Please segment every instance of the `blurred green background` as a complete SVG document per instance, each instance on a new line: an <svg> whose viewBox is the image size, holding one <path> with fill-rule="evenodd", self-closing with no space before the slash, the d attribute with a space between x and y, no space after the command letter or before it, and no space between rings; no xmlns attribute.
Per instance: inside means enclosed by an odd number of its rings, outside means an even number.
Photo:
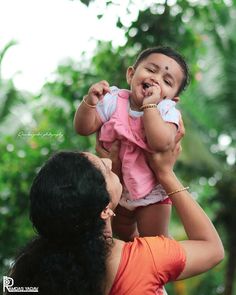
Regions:
<svg viewBox="0 0 236 295"><path fill-rule="evenodd" d="M31 183L36 173L42 164L53 152L64 149L94 151L95 136L85 137L77 136L73 128L73 117L78 104L92 83L105 79L112 85L127 88L125 77L126 68L133 63L138 52L143 49L159 45L172 46L184 55L191 69L191 83L188 89L182 94L179 106L183 115L187 134L183 140L183 151L175 170L185 184L190 186L192 194L208 213L222 237L226 252L226 258L220 265L205 274L183 281L167 284L168 294L179 295L199 295L224 294L229 295L236 294L236 176L236 89L236 0L230 0L191 0L161 1L148 1L145 9L140 10L136 18L128 28L118 17L117 26L125 31L126 41L124 46L114 47L111 42L98 41L94 56L88 61L82 53L80 60L69 60L59 65L54 74L54 79L44 85L37 95L16 89L12 79L4 80L1 76L1 66L5 55L9 48L18 44L10 40L0 51L0 222L0 276L6 275L13 258L20 248L33 236L34 232L28 219L28 194ZM171 234L178 239L185 238L183 230L173 211L171 226ZM101 20L107 9L122 3L104 0L106 7L97 17ZM131 0L127 7L127 15L131 14L135 1ZM80 0L89 9L92 1Z"/></svg>

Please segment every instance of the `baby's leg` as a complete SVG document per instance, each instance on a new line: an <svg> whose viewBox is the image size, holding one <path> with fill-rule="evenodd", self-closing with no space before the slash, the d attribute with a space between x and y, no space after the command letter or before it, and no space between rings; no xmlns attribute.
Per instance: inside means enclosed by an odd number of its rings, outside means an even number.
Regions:
<svg viewBox="0 0 236 295"><path fill-rule="evenodd" d="M138 236L137 225L134 211L131 211L119 205L118 205L115 211L116 216L113 217L112 224L112 229L114 234L118 236L121 240L126 241L131 241L135 238L134 237Z"/></svg>
<svg viewBox="0 0 236 295"><path fill-rule="evenodd" d="M143 237L146 236L152 236L161 235L168 236L168 228L170 219L171 211L171 204L156 203L147 206L139 207L136 210L136 214L137 226L139 233L139 235Z"/></svg>

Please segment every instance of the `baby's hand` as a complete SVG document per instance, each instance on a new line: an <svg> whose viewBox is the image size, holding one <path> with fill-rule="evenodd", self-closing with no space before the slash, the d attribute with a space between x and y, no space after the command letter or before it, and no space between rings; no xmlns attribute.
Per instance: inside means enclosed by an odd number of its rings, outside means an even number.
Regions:
<svg viewBox="0 0 236 295"><path fill-rule="evenodd" d="M101 100L106 93L110 93L109 83L106 81L104 80L92 85L89 89L88 93L86 97L86 101L88 104L95 105L97 104L99 100Z"/></svg>
<svg viewBox="0 0 236 295"><path fill-rule="evenodd" d="M154 84L147 88L146 87L145 93L145 97L143 101L143 105L146 104L158 104L161 100L161 89L159 85L155 83L152 83Z"/></svg>

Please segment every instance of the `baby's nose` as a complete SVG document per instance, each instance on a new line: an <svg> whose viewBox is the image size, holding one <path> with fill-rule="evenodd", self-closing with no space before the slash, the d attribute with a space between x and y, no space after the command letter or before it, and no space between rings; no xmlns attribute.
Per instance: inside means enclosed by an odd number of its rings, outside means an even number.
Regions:
<svg viewBox="0 0 236 295"><path fill-rule="evenodd" d="M152 78L151 81L153 86L159 86L160 85L158 77L154 77L156 78Z"/></svg>

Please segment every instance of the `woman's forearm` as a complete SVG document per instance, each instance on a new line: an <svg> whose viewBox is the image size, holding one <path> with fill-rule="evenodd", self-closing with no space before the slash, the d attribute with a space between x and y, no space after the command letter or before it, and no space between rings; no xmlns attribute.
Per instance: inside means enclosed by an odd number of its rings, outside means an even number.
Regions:
<svg viewBox="0 0 236 295"><path fill-rule="evenodd" d="M170 197L182 222L189 240L181 242L186 254L186 264L184 270L179 277L179 279L187 278L206 271L218 264L224 258L224 249L220 238L215 228L210 220L203 210L187 191L188 190L183 190L171 195ZM171 172L166 174L159 176L159 180L167 193L170 193L177 190L181 190L183 187L180 181L176 178L175 173Z"/></svg>
<svg viewBox="0 0 236 295"><path fill-rule="evenodd" d="M194 240L213 240L221 243L218 235L212 223L201 207L198 204L192 197L187 190L185 190L172 194L170 197L173 203L185 229L187 235L189 239ZM158 178L164 189L169 193L183 188L183 186L172 171L169 173L164 175L159 175Z"/></svg>

